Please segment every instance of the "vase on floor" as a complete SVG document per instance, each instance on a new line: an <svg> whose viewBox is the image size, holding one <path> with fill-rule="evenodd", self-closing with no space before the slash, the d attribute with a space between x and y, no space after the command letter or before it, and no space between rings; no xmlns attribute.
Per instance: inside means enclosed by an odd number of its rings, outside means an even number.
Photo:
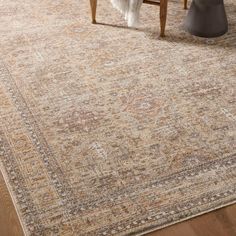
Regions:
<svg viewBox="0 0 236 236"><path fill-rule="evenodd" d="M185 29L192 34L197 36L209 38L213 37L217 37L222 35L226 33L228 30L228 23L223 0L193 0L186 18L185 21Z"/></svg>

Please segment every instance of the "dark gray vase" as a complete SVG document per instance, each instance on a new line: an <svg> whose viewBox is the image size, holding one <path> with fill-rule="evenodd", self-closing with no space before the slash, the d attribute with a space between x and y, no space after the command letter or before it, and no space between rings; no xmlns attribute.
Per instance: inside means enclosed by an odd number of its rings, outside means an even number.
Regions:
<svg viewBox="0 0 236 236"><path fill-rule="evenodd" d="M208 38L220 36L224 34L228 31L228 23L223 0L193 0L186 18L184 24L187 31L194 35Z"/></svg>

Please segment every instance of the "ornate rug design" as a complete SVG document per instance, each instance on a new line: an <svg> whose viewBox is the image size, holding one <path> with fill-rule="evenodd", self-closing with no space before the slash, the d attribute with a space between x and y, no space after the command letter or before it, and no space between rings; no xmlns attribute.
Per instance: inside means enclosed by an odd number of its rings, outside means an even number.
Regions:
<svg viewBox="0 0 236 236"><path fill-rule="evenodd" d="M183 31L182 24L185 14L180 1L170 1L166 37L162 39L158 38L159 30L158 7L143 5L141 12L141 20L142 24L138 30L127 29L121 15L104 0L99 1L97 26L90 24L90 11L88 1L68 0L51 1L47 0L1 1L0 28L0 166L23 226L26 235L139 235L195 216L234 203L236 199L236 144L235 139L236 113L236 3L232 0L226 0L226 6L229 22L229 33L217 39L199 39Z"/></svg>

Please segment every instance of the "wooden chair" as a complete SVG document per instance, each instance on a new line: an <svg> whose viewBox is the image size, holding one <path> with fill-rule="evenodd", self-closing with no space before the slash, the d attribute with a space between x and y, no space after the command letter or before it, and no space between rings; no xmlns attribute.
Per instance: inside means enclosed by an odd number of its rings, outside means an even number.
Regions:
<svg viewBox="0 0 236 236"><path fill-rule="evenodd" d="M160 7L160 30L161 28L160 36L163 37L165 36L165 30L167 14L167 10L168 0L143 0L143 3L154 5L159 5ZM92 23L95 24L96 24L96 14L97 4L97 0L90 0L91 9L92 15ZM187 9L187 0L184 0L184 9Z"/></svg>

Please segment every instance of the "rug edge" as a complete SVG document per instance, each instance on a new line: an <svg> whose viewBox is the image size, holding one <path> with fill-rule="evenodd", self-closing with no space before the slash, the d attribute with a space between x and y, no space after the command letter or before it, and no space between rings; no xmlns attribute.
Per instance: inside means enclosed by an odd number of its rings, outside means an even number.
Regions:
<svg viewBox="0 0 236 236"><path fill-rule="evenodd" d="M151 229L145 230L142 232L133 232L135 236L141 236L145 235L149 233L155 232L155 231L163 229L176 224L181 223L186 221L197 217L200 216L204 215L223 208L229 206L236 204L236 199L232 200L234 201L229 201L228 203L222 204L214 208L203 211L200 212L191 216L186 217L176 221L174 221L170 223L162 225L163 226L154 227Z"/></svg>
<svg viewBox="0 0 236 236"><path fill-rule="evenodd" d="M179 220L174 221L170 223L164 224L161 226L153 227L152 229L148 229L141 232L136 232L130 233L136 236L142 236L168 227L176 224L181 223L194 218L223 208L231 205L236 204L236 199L233 200L215 207L214 208L199 212L199 213L191 215L192 216L185 217ZM8 181L8 177L4 168L3 164L0 161L0 173L2 174L4 183L6 187L13 205L20 223L24 236L29 236L27 229L27 228L24 223L23 218L21 217L19 208L17 206L16 200L14 196L13 190L12 190L10 185Z"/></svg>

